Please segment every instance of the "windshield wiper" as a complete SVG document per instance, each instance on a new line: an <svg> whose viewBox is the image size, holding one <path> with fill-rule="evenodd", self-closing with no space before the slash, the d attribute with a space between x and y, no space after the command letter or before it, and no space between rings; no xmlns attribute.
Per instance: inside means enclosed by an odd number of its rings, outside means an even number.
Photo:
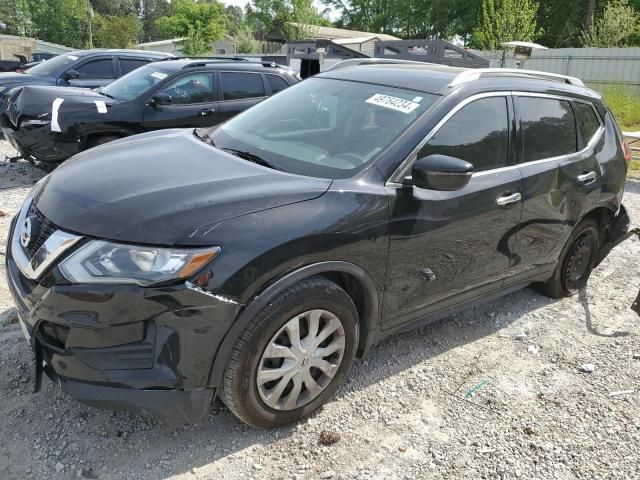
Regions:
<svg viewBox="0 0 640 480"><path fill-rule="evenodd" d="M268 167L273 169L282 171L283 170L280 166L257 155L250 152L229 148L221 148L221 149L241 158L260 165Z"/></svg>
<svg viewBox="0 0 640 480"><path fill-rule="evenodd" d="M106 93L105 93L102 91L98 91L98 93L111 99L115 99L116 98L111 95Z"/></svg>
<svg viewBox="0 0 640 480"><path fill-rule="evenodd" d="M201 128L197 128L195 129L194 129L193 133L198 139L207 144L213 147L216 147L215 142L214 144L213 140L206 131L205 129Z"/></svg>

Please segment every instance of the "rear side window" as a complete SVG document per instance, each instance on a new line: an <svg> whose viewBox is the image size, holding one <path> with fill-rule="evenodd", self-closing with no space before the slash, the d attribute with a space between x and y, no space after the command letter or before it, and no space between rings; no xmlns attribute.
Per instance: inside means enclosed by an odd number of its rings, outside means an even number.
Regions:
<svg viewBox="0 0 640 480"><path fill-rule="evenodd" d="M506 97L492 97L476 100L464 107L458 112L440 128L418 155L418 159L433 154L440 154L455 157L466 161L474 165L475 171L483 171L506 166L508 162L508 151L509 141L508 134L509 126Z"/></svg>
<svg viewBox="0 0 640 480"><path fill-rule="evenodd" d="M144 59L124 58L120 58L121 74L124 75L140 67L149 63L149 61Z"/></svg>
<svg viewBox="0 0 640 480"><path fill-rule="evenodd" d="M78 67L77 70L79 73L79 79L108 79L115 78L113 72L113 64L111 58L107 58L103 59L99 59L90 61Z"/></svg>
<svg viewBox="0 0 640 480"><path fill-rule="evenodd" d="M289 87L289 84L281 77L277 75L267 74L266 77L272 90L273 94L277 93Z"/></svg>
<svg viewBox="0 0 640 480"><path fill-rule="evenodd" d="M264 97L265 95L264 87L261 76L255 73L223 72L222 76L223 96L224 100L236 100L249 98Z"/></svg>
<svg viewBox="0 0 640 480"><path fill-rule="evenodd" d="M544 98L520 97L518 101L518 109L521 119L524 147L524 161L527 162L545 159L575 153L577 149L576 123L571 105L569 101Z"/></svg>
<svg viewBox="0 0 640 480"><path fill-rule="evenodd" d="M600 127L600 123L593 108L590 104L579 102L573 102L574 109L578 126L580 130L582 138L582 143L586 146L591 140L599 129Z"/></svg>

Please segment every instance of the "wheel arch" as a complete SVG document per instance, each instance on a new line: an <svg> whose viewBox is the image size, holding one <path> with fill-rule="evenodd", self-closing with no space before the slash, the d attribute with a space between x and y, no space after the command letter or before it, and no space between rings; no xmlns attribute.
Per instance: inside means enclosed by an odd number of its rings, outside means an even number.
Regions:
<svg viewBox="0 0 640 480"><path fill-rule="evenodd" d="M222 386L224 369L235 344L245 328L257 313L275 296L286 289L305 279L316 276L321 276L336 283L347 292L354 302L359 316L360 335L358 349L358 357L363 356L371 345L378 327L380 314L380 302L377 288L370 276L364 269L352 263L340 261L329 261L311 264L289 272L270 282L261 289L241 311L222 341L214 357L209 376L209 386Z"/></svg>

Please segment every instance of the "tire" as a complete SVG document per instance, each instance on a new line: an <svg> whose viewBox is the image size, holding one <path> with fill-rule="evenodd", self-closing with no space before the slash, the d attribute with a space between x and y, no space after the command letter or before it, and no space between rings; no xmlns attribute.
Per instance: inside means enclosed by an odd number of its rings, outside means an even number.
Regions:
<svg viewBox="0 0 640 480"><path fill-rule="evenodd" d="M88 144L88 148L92 148L101 145L108 143L112 141L120 139L121 137L113 135L104 135L96 138Z"/></svg>
<svg viewBox="0 0 640 480"><path fill-rule="evenodd" d="M597 253L600 247L600 231L597 223L593 220L588 218L579 223L574 229L562 250L559 260L552 276L545 284L536 285L538 291L552 298L562 298L571 296L576 294L585 287L592 271Z"/></svg>
<svg viewBox="0 0 640 480"><path fill-rule="evenodd" d="M230 410L244 423L259 428L275 427L295 422L316 410L334 395L352 365L357 349L359 333L358 314L353 301L345 291L333 282L320 277L314 277L302 281L279 294L261 310L240 335L226 366L221 397ZM322 334L332 331L326 339L322 340ZM295 342L295 332L297 327L299 342ZM315 348L309 345L315 345L314 340L318 341L319 346Z"/></svg>

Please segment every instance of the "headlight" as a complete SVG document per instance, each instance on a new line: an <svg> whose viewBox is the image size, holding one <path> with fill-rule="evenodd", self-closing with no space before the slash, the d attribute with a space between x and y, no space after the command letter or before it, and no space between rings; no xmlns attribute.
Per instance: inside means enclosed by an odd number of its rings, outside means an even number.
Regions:
<svg viewBox="0 0 640 480"><path fill-rule="evenodd" d="M180 249L127 245L98 240L94 240L82 247L61 263L59 267L63 275L70 281L76 283L103 283L149 285L155 283L189 278L217 256L220 251L220 247L213 247L201 249Z"/></svg>

